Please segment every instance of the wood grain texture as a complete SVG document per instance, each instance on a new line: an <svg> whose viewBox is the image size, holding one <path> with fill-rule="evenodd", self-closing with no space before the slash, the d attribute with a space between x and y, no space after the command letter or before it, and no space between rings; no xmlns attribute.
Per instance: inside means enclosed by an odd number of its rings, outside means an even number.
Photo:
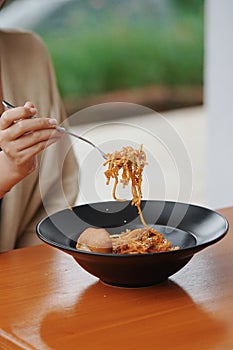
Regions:
<svg viewBox="0 0 233 350"><path fill-rule="evenodd" d="M151 287L132 289L120 288L107 286L81 269L71 256L45 245L12 251L0 254L0 349L46 349L119 349L155 349L224 350L233 348L233 242L232 237L233 207L220 210L230 223L230 230L224 239L194 256L187 266L164 283Z"/></svg>

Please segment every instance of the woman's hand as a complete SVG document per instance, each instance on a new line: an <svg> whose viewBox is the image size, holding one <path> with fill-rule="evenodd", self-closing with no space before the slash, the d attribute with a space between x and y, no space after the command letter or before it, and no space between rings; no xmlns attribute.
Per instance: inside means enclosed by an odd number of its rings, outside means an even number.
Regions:
<svg viewBox="0 0 233 350"><path fill-rule="evenodd" d="M31 102L27 102L23 107L18 107L5 111L0 118L0 146L3 150L0 154L0 164L1 168L0 181L0 190L8 190L18 182L31 173L36 167L36 155L50 145L58 140L62 137L62 134L54 129L57 123L55 119L43 118L30 118L36 115L37 111L33 104ZM4 181L4 177L3 173L7 173L7 177Z"/></svg>

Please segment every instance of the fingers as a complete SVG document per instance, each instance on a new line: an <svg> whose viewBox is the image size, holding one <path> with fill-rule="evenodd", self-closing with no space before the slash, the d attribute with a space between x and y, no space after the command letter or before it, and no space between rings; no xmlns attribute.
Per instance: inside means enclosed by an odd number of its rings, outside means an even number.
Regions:
<svg viewBox="0 0 233 350"><path fill-rule="evenodd" d="M37 118L35 119L27 119L21 120L6 129L0 131L0 145L3 150L10 156L14 157L14 154L24 149L32 146L42 141L45 141L51 138L58 139L62 137L62 133L56 131L55 126L58 122L54 119L44 118Z"/></svg>
<svg viewBox="0 0 233 350"><path fill-rule="evenodd" d="M34 132L38 130L54 129L57 123L56 119L48 118L36 118L34 119L24 119L20 120L9 128L4 130L8 133L8 137L9 141L12 141L28 133L30 133Z"/></svg>
<svg viewBox="0 0 233 350"><path fill-rule="evenodd" d="M8 163L17 175L18 179L24 178L28 174L33 171L36 165L36 155L52 144L58 141L64 135L56 130L55 127L57 123L56 119L48 118L31 118L37 114L37 110L32 102L26 102L24 106L13 108L5 111L0 118L0 146Z"/></svg>
<svg viewBox="0 0 233 350"><path fill-rule="evenodd" d="M2 149L10 159L18 159L22 156L22 152L27 151L28 158L33 156L51 144L57 141L62 137L62 134L54 129L57 123L56 119L48 118L32 118L37 112L37 111L32 102L26 102L24 106L13 108L5 111L0 119L0 144Z"/></svg>
<svg viewBox="0 0 233 350"><path fill-rule="evenodd" d="M33 116L37 113L37 111L33 104L29 102L28 102L22 107L18 107L8 110L4 112L3 113L0 119L0 129L2 130L6 129L12 125L16 122L20 120L30 118Z"/></svg>
<svg viewBox="0 0 233 350"><path fill-rule="evenodd" d="M51 129L38 130L31 132L27 133L20 137L11 140L6 142L0 142L2 149L7 155L9 158L14 159L20 158L22 156L21 151L28 150L32 157L34 154L34 149L43 149L53 143L61 139L61 137L64 135L53 128ZM40 143L43 147L37 147Z"/></svg>
<svg viewBox="0 0 233 350"><path fill-rule="evenodd" d="M61 133L54 130L48 130L45 132L39 132L31 133L19 139L9 143L2 149L9 159L14 162L17 167L21 167L25 165L27 168L27 163L31 161L37 154L56 142L62 137Z"/></svg>
<svg viewBox="0 0 233 350"><path fill-rule="evenodd" d="M58 139L56 138L50 138L50 139L39 142L30 147L24 149L17 154L14 159L14 163L18 166L17 167L23 166L32 160L35 156L48 147L56 142L57 142Z"/></svg>
<svg viewBox="0 0 233 350"><path fill-rule="evenodd" d="M17 139L11 142L12 150L11 154L13 154L13 149L16 154L16 152L20 152L24 150L35 146L39 144L46 144L48 141L48 146L52 140L52 144L53 143L59 140L63 135L59 132L53 129L46 129L44 130L38 130L28 133ZM41 148L44 149L44 147Z"/></svg>

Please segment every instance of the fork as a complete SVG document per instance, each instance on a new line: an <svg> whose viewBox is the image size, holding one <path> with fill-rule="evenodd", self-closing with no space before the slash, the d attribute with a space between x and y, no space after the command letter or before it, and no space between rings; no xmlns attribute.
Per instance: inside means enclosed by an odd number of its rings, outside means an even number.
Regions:
<svg viewBox="0 0 233 350"><path fill-rule="evenodd" d="M99 147L89 140L70 131L64 128L65 127L55 126L56 130L62 133L64 133L79 139L79 140L83 141L87 143L97 150L105 160L108 159L108 158L105 152L99 148ZM13 105L4 100L2 102L3 106L7 108L7 109L11 109L16 108Z"/></svg>

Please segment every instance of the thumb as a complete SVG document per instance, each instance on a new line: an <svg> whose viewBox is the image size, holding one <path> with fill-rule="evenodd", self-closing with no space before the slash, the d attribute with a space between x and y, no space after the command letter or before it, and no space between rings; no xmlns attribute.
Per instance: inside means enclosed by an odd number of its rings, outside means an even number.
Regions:
<svg viewBox="0 0 233 350"><path fill-rule="evenodd" d="M32 102L28 101L26 103L25 101L24 107L31 108L35 108L35 106Z"/></svg>

